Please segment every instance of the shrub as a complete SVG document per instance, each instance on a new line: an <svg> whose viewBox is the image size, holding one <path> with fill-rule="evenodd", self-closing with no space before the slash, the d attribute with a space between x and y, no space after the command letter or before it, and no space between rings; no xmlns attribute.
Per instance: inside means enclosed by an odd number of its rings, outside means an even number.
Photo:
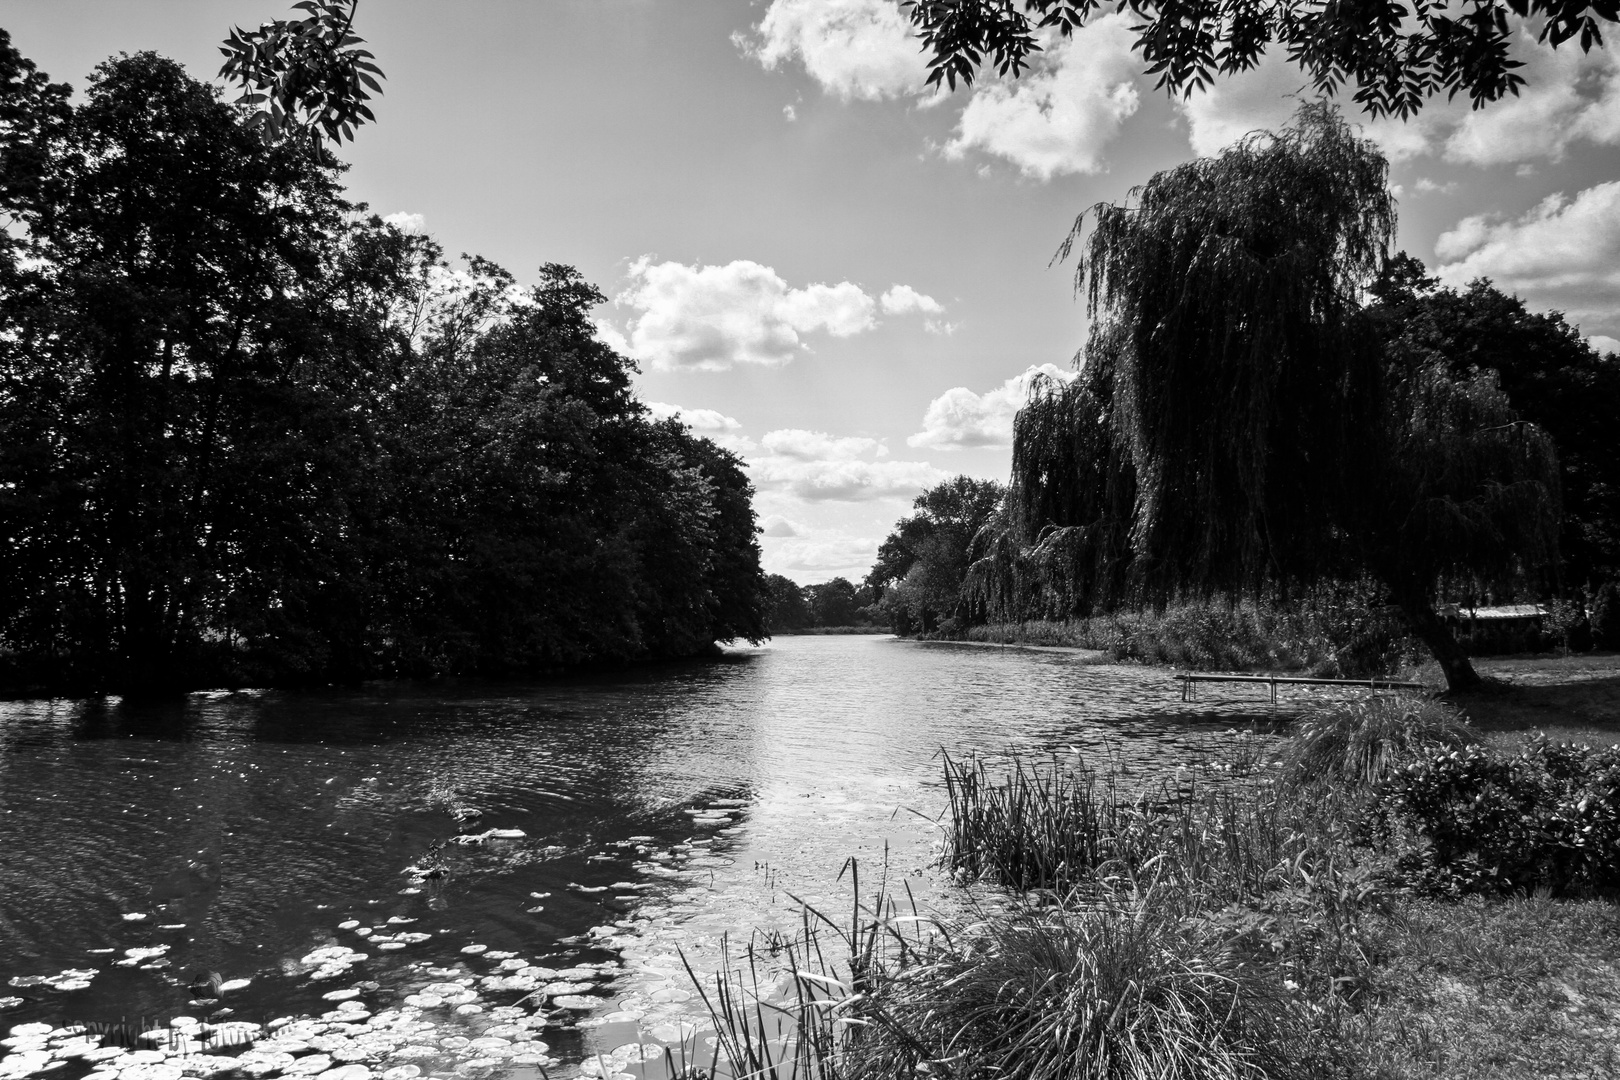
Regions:
<svg viewBox="0 0 1620 1080"><path fill-rule="evenodd" d="M874 1026L850 1061L849 1077L878 1078L934 1074L968 1077L1129 1078L1256 1078L1306 1072L1290 1048L1292 1009L1281 981L1239 962L1222 944L1171 912L1158 910L1149 895L1103 901L1091 909L1025 908L987 918L960 932L907 977L886 983L876 1002L888 1022Z"/></svg>
<svg viewBox="0 0 1620 1080"><path fill-rule="evenodd" d="M1334 703L1304 715L1283 749L1284 776L1297 785L1321 779L1366 787L1384 780L1397 767L1415 755L1438 748L1460 748L1478 739L1456 710L1441 703L1388 695L1379 695L1354 701Z"/></svg>
<svg viewBox="0 0 1620 1080"><path fill-rule="evenodd" d="M1556 893L1606 891L1620 888L1620 746L1600 750L1573 743L1553 743L1540 734L1528 740L1518 754L1504 756L1477 745L1429 756L1394 771L1381 798L1391 835L1413 834L1419 843L1401 852L1396 868L1412 883L1447 892L1550 890Z"/></svg>

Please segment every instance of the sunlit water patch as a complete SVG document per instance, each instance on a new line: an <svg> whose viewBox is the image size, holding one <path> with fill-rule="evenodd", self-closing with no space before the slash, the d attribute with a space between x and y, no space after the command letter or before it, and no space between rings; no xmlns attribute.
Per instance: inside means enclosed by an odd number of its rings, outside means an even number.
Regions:
<svg viewBox="0 0 1620 1080"><path fill-rule="evenodd" d="M374 686L359 690L193 694L179 702L33 701L0 703L0 1077L52 1074L64 1080L168 1080L219 1073L347 1079L474 1076L658 1074L657 1047L705 1044L704 1015L684 965L712 972L724 947L758 928L792 930L805 903L836 912L850 904L849 861L924 907L949 898L932 868L941 808L938 753L1113 755L1122 768L1152 779L1210 760L1228 731L1288 715L1251 694L1187 705L1165 671L1089 665L1070 655L840 637L801 637L727 659L531 685Z"/></svg>

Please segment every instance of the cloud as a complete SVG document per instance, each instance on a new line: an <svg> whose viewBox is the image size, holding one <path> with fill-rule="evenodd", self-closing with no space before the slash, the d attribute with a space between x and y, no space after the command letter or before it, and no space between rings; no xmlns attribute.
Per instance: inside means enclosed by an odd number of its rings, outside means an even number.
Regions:
<svg viewBox="0 0 1620 1080"><path fill-rule="evenodd" d="M762 563L767 572L784 574L803 584L825 581L835 576L844 576L856 581L863 577L875 560L879 544L876 538L850 535L834 530L818 530L812 533L765 544Z"/></svg>
<svg viewBox="0 0 1620 1080"><path fill-rule="evenodd" d="M1589 346L1601 354L1620 353L1620 339L1611 336L1598 334L1589 336L1586 340Z"/></svg>
<svg viewBox="0 0 1620 1080"><path fill-rule="evenodd" d="M752 36L739 33L732 37L737 46L769 71L795 58L802 62L807 73L828 93L846 101L856 99L872 101L923 93L928 70L919 40L913 35L907 18L894 0L773 0Z"/></svg>
<svg viewBox="0 0 1620 1080"><path fill-rule="evenodd" d="M644 403L649 412L658 420L677 418L696 434L711 440L721 447L740 453L756 451L759 446L741 433L742 425L738 420L711 409L689 409L667 403L650 401Z"/></svg>
<svg viewBox="0 0 1620 1080"><path fill-rule="evenodd" d="M1028 73L1014 83L994 81L977 85L959 119L955 136L943 150L948 158L959 159L972 149L1011 161L1025 176L1046 181L1058 175L1101 172L1105 166L1103 150L1118 134L1124 121L1138 109L1139 96L1135 83L1141 61L1132 55L1131 20L1121 14L1112 14L1089 23L1070 38L1053 41Z"/></svg>
<svg viewBox="0 0 1620 1080"><path fill-rule="evenodd" d="M1556 50L1534 44L1534 35L1521 25L1515 54L1526 62L1520 72L1528 82L1521 92L1480 110L1467 110L1459 100L1453 107L1460 117L1443 145L1447 159L1481 166L1520 162L1535 158L1561 159L1573 143L1583 140L1606 145L1620 144L1620 62L1611 51L1602 47L1584 54L1571 42Z"/></svg>
<svg viewBox="0 0 1620 1080"><path fill-rule="evenodd" d="M771 514L762 519L760 523L762 536L774 539L796 537L803 535L806 531L806 527L778 514Z"/></svg>
<svg viewBox="0 0 1620 1080"><path fill-rule="evenodd" d="M418 213L398 212L382 217L383 222L396 228L408 234L419 235L426 233L425 216Z"/></svg>
<svg viewBox="0 0 1620 1080"><path fill-rule="evenodd" d="M878 440L864 437L833 437L826 433L799 429L780 429L767 433L761 441L765 448L775 454L800 461L812 461L822 459L851 460L870 453L880 457L887 455L888 451Z"/></svg>
<svg viewBox="0 0 1620 1080"><path fill-rule="evenodd" d="M1410 120L1388 117L1375 119L1346 102L1346 115L1395 162L1438 151L1450 162L1487 166L1562 157L1574 142L1583 140L1605 145L1620 143L1620 60L1607 48L1583 53L1571 42L1556 51L1538 43L1520 20L1513 50L1527 84L1520 92L1475 111L1465 93L1453 99L1435 98ZM1208 90L1176 104L1189 124L1189 141L1196 154L1210 156L1252 130L1274 130L1287 122L1301 99L1314 96L1309 77L1274 47L1252 71L1216 80Z"/></svg>
<svg viewBox="0 0 1620 1080"><path fill-rule="evenodd" d="M875 327L876 300L850 281L791 288L772 268L743 259L720 266L686 265L675 262L655 263L646 255L630 265L628 286L615 301L636 311L624 336L627 353L662 369L725 370L740 364L781 365L808 347L801 336L816 331L844 338Z"/></svg>
<svg viewBox="0 0 1620 1080"><path fill-rule="evenodd" d="M920 293L908 285L897 284L881 295L880 304L885 314L896 315L915 313L936 314L943 314L944 307L931 297Z"/></svg>
<svg viewBox="0 0 1620 1080"><path fill-rule="evenodd" d="M1007 447L1011 445L1015 414L1029 399L1032 386L1040 376L1067 383L1077 375L1048 363L1030 367L1023 372L1006 380L1002 385L981 395L962 387L952 388L930 402L923 419L923 430L908 437L908 446L946 450Z"/></svg>
<svg viewBox="0 0 1620 1080"><path fill-rule="evenodd" d="M659 420L677 417L695 431L706 434L711 432L720 433L732 433L740 430L742 426L738 420L711 409L688 409L661 402L645 402L647 409Z"/></svg>
<svg viewBox="0 0 1620 1080"><path fill-rule="evenodd" d="M1436 272L1443 282L1458 287L1479 276L1489 277L1500 287L1524 297L1530 304L1564 310L1575 321L1591 329L1620 330L1620 180L1589 187L1571 200L1561 193L1551 195L1517 220L1503 221L1482 214L1465 218L1435 241L1436 256L1445 261Z"/></svg>
<svg viewBox="0 0 1620 1080"><path fill-rule="evenodd" d="M751 477L760 489L790 495L807 502L860 502L899 496L908 497L945 478L945 474L925 462L883 460L889 451L877 440L864 437L837 437L827 433L798 429L779 429L767 433L759 441L765 453L751 455L748 463Z"/></svg>
<svg viewBox="0 0 1620 1080"><path fill-rule="evenodd" d="M1438 182L1426 177L1421 177L1416 182L1414 186L1416 192L1420 194L1433 194L1448 195L1454 193L1458 187L1458 182L1454 181L1443 183Z"/></svg>
<svg viewBox="0 0 1620 1080"><path fill-rule="evenodd" d="M759 486L778 489L810 502L840 501L855 502L914 495L947 478L947 474L924 462L844 460L800 461L783 458L763 458L752 461L751 474Z"/></svg>

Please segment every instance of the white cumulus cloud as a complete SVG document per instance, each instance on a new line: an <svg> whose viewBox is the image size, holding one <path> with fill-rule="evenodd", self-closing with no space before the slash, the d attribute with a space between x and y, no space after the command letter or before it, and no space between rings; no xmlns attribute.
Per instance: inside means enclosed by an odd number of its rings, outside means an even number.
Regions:
<svg viewBox="0 0 1620 1080"><path fill-rule="evenodd" d="M1041 376L1062 383L1072 381L1077 375L1049 363L1030 367L992 390L979 394L964 387L952 388L930 402L923 419L923 430L908 437L907 445L945 450L1006 447L1011 445L1015 415L1029 399L1032 387Z"/></svg>
<svg viewBox="0 0 1620 1080"><path fill-rule="evenodd" d="M760 520L761 535L773 539L788 538L801 536L807 531L806 527L780 514L771 514Z"/></svg>
<svg viewBox="0 0 1620 1080"><path fill-rule="evenodd" d="M381 219L387 224L393 226L408 234L419 235L425 233L426 229L425 216L418 213L399 212L387 215Z"/></svg>
<svg viewBox="0 0 1620 1080"><path fill-rule="evenodd" d="M736 34L732 40L769 71L795 58L801 62L809 75L828 93L845 100L880 100L923 92L928 71L920 43L896 0L772 0L753 35Z"/></svg>
<svg viewBox="0 0 1620 1080"><path fill-rule="evenodd" d="M914 496L926 488L947 478L947 474L924 462L843 459L803 461L785 457L766 457L752 459L750 472L758 486L782 491L808 502L842 501L857 502L888 498Z"/></svg>
<svg viewBox="0 0 1620 1080"><path fill-rule="evenodd" d="M918 291L907 285L897 284L881 295L880 304L885 314L898 315L915 313L934 314L942 314L944 310L943 306L933 298Z"/></svg>
<svg viewBox="0 0 1620 1080"><path fill-rule="evenodd" d="M766 433L760 440L762 452L750 455L748 464L751 477L759 489L806 502L862 502L899 496L910 497L946 476L926 462L887 460L888 450L879 440L860 436L840 436L802 429L779 429Z"/></svg>
<svg viewBox="0 0 1620 1080"><path fill-rule="evenodd" d="M957 160L972 149L1011 161L1027 176L1045 181L1057 175L1100 172L1105 166L1103 151L1139 106L1139 94L1135 84L1141 61L1132 54L1131 20L1122 14L1111 14L1087 24L1068 39L1052 41L1033 67L1015 82L989 81L976 87L959 120L955 136L944 148L947 156Z"/></svg>
<svg viewBox="0 0 1620 1080"><path fill-rule="evenodd" d="M648 401L644 403L649 412L658 420L677 418L696 434L709 439L726 449L741 453L757 450L757 444L742 434L742 422L712 409L692 409L661 402Z"/></svg>
<svg viewBox="0 0 1620 1080"><path fill-rule="evenodd" d="M1589 336L1586 340L1589 346L1601 354L1620 353L1620 339L1611 336L1598 334Z"/></svg>
<svg viewBox="0 0 1620 1080"><path fill-rule="evenodd" d="M1501 288L1524 297L1532 306L1558 308L1589 330L1620 330L1620 181L1609 181L1584 190L1571 199L1562 194L1552 194L1517 220L1500 220L1484 215L1467 217L1437 239L1435 253L1443 261L1436 274L1445 283L1458 287L1479 276L1489 277Z"/></svg>
<svg viewBox="0 0 1620 1080"><path fill-rule="evenodd" d="M1513 56L1525 65L1518 71L1527 81L1522 91L1475 111L1465 93L1450 100L1435 98L1409 121L1393 117L1372 118L1345 101L1346 115L1395 162L1434 152L1453 162L1485 166L1560 158L1578 140L1607 145L1620 144L1620 61L1608 48L1582 53L1573 41L1556 50L1538 44L1520 21L1513 45ZM1288 121L1301 99L1315 96L1309 77L1274 47L1251 72L1217 79L1210 88L1176 104L1189 126L1189 141L1196 154L1209 156L1253 130L1274 130Z"/></svg>
<svg viewBox="0 0 1620 1080"><path fill-rule="evenodd" d="M875 561L879 543L876 538L848 534L836 529L824 529L778 541L767 540L764 544L762 564L767 572L781 573L803 584L822 582L836 576L843 576L858 583Z"/></svg>
<svg viewBox="0 0 1620 1080"><path fill-rule="evenodd" d="M851 460L869 454L881 457L889 452L878 440L865 437L835 437L826 433L800 429L779 429L767 433L761 440L765 448L775 454L800 461L829 460Z"/></svg>
<svg viewBox="0 0 1620 1080"><path fill-rule="evenodd" d="M655 263L645 255L630 265L627 286L615 301L635 311L623 339L626 353L662 369L724 370L740 364L781 365L806 348L802 335L819 331L843 338L875 327L876 300L850 281L792 288L770 267L748 260L737 260L721 266L687 265L676 262Z"/></svg>

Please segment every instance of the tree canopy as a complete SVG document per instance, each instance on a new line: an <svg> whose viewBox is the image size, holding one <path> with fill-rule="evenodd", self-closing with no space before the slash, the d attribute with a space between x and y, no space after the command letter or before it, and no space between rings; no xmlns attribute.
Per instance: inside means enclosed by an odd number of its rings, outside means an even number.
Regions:
<svg viewBox="0 0 1620 1080"><path fill-rule="evenodd" d="M103 63L78 107L0 38L0 196L15 221L0 260L0 666L0 681L82 689L333 680L393 674L490 673L703 652L717 640L763 638L766 600L749 485L738 458L674 422L655 422L631 392L632 363L598 339L589 314L604 296L569 266L545 265L529 288L484 259L452 265L430 238L403 233L343 199L338 161L298 140L270 140L175 63L147 52Z"/></svg>
<svg viewBox="0 0 1620 1080"><path fill-rule="evenodd" d="M1253 135L1218 155L1159 173L1132 194L1132 206L1099 205L1078 220L1069 240L1085 240L1076 283L1087 290L1093 323L1080 380L1037 394L1017 419L1012 486L997 534L986 541L968 583L976 604L1003 612L1154 602L1221 591L1255 593L1334 578L1373 574L1439 659L1454 687L1476 681L1466 658L1434 613L1433 596L1441 575L1532 573L1554 565L1558 514L1557 454L1544 431L1519 419L1491 371L1463 371L1414 350L1385 349L1361 299L1382 268L1394 221L1383 158L1326 104L1303 105L1291 128Z"/></svg>
<svg viewBox="0 0 1620 1080"><path fill-rule="evenodd" d="M1433 95L1466 93L1476 108L1518 91L1525 81L1509 52L1511 32L1508 15L1543 19L1538 39L1555 47L1576 38L1584 51L1603 44L1603 24L1620 21L1620 0L1479 0L1464 7L1392 1L1357 4L1335 4L1298 0L1262 5L1233 0L1125 0L1111 7L1090 0L904 0L930 59L930 84L970 83L985 64L1001 75L1018 75L1040 48L1039 35L1048 30L1066 36L1105 13L1128 10L1146 71L1172 93L1192 94L1217 78L1254 68L1268 48L1278 46L1309 75L1318 94L1354 85L1354 100L1375 115L1412 116Z"/></svg>
<svg viewBox="0 0 1620 1080"><path fill-rule="evenodd" d="M913 503L917 513L901 519L880 547L877 560L866 578L866 584L882 601L883 609L901 633L916 628L930 631L957 612L963 580L970 563L974 540L999 510L1005 492L1001 484L962 475L940 483L920 494Z"/></svg>
<svg viewBox="0 0 1620 1080"><path fill-rule="evenodd" d="M1529 312L1519 298L1505 294L1483 278L1460 290L1439 286L1419 261L1403 253L1391 259L1371 290L1376 301L1369 310L1385 349L1411 365L1438 364L1458 380L1492 372L1516 413L1548 433L1558 450L1563 510L1560 548L1563 585L1595 589L1604 580L1620 580L1620 453L1620 356L1601 356L1559 312Z"/></svg>

